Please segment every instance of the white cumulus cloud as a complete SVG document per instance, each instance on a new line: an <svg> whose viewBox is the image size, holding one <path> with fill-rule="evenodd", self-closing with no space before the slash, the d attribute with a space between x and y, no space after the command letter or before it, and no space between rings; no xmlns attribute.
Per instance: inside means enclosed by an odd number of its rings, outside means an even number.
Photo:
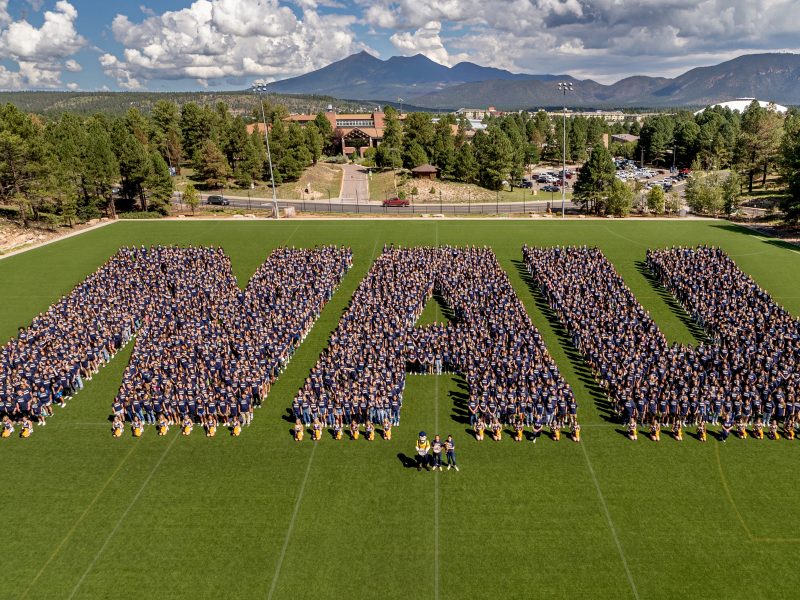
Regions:
<svg viewBox="0 0 800 600"><path fill-rule="evenodd" d="M34 88L53 88L62 86L61 75L64 69L73 72L80 70L80 65L73 59L68 58L76 53L86 44L86 40L77 32L75 24L78 14L74 6L65 0L58 0L53 10L44 11L42 27L35 27L25 20L13 20L9 14L7 0L0 0L0 55L17 63L17 71L0 66L0 87L7 89Z"/></svg>
<svg viewBox="0 0 800 600"><path fill-rule="evenodd" d="M745 53L779 51L797 51L800 46L800 29L794 16L800 13L800 0L600 0L395 0L355 0L361 8L363 21L379 33L388 32L396 46L404 51L415 44L414 36L427 30L430 22L441 23L439 37L444 39L447 49L467 53L473 62L533 73L565 73L610 82L631 74L674 75L696 66L714 64ZM438 49L432 48L425 52L432 56Z"/></svg>
<svg viewBox="0 0 800 600"><path fill-rule="evenodd" d="M149 80L191 78L208 85L249 77L258 77L268 81L299 74L319 68L363 48L351 28L356 19L351 16L335 14L319 15L314 8L316 3L305 2L300 18L278 0L197 0L186 8L146 17L140 22L134 22L125 15L117 15L111 24L114 37L126 47L121 56L105 53L99 59L105 73L115 79L120 87L134 89L144 88Z"/></svg>
<svg viewBox="0 0 800 600"><path fill-rule="evenodd" d="M451 55L445 47L440 35L443 26L437 21L431 21L413 32L399 32L392 35L390 40L394 46L404 54L411 55L421 53L434 61L447 66L451 66L468 58L468 54Z"/></svg>

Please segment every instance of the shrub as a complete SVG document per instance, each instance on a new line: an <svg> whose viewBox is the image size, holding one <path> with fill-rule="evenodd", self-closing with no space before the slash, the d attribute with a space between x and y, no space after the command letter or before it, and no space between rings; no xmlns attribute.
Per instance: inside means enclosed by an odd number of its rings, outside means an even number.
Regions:
<svg viewBox="0 0 800 600"><path fill-rule="evenodd" d="M123 212L118 214L118 218L123 219L158 219L163 217L164 215L158 212L150 211L145 212L137 211L131 212Z"/></svg>

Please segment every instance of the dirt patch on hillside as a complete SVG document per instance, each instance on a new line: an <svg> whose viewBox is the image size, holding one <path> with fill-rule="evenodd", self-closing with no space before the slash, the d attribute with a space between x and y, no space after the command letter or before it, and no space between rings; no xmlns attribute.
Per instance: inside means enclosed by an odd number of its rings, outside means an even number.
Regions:
<svg viewBox="0 0 800 600"><path fill-rule="evenodd" d="M77 225L73 228L61 227L54 229L32 227L24 228L15 222L4 220L0 222L0 255L3 255L48 242L83 230L97 224L99 221L95 220L86 224Z"/></svg>

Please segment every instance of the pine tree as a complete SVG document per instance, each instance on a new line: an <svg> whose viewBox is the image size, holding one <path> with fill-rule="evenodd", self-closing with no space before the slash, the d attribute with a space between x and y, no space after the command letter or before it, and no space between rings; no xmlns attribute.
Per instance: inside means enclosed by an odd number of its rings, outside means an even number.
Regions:
<svg viewBox="0 0 800 600"><path fill-rule="evenodd" d="M195 169L200 178L204 181L206 186L211 189L224 186L230 174L230 169L226 157L212 140L209 139L204 142L202 146L195 156Z"/></svg>
<svg viewBox="0 0 800 600"><path fill-rule="evenodd" d="M477 176L478 169L473 150L472 145L468 144L463 144L456 153L454 164L453 175L456 180L468 183L473 183Z"/></svg>
<svg viewBox="0 0 800 600"><path fill-rule="evenodd" d="M800 219L800 114L792 109L785 119L785 133L781 147L781 162L782 172L788 184L788 193L781 202L781 207L786 216L786 220L791 223L798 223Z"/></svg>
<svg viewBox="0 0 800 600"><path fill-rule="evenodd" d="M615 175L616 170L611 156L604 146L600 145L594 148L588 160L579 171L573 191L573 198L583 206L584 210L590 210L598 214L605 214L607 206L607 196L612 184L616 180Z"/></svg>
<svg viewBox="0 0 800 600"><path fill-rule="evenodd" d="M168 166L159 152L155 151L150 153L151 168L145 183L146 193L149 199L150 209L163 214L168 214L173 191L173 183Z"/></svg>
<svg viewBox="0 0 800 600"><path fill-rule="evenodd" d="M315 118L314 123L322 139L323 152L327 153L335 153L335 151L331 152L333 143L334 135L333 127L328 119L323 112L319 112Z"/></svg>
<svg viewBox="0 0 800 600"><path fill-rule="evenodd" d="M498 190L502 188L503 182L508 179L513 165L514 151L511 143L505 133L497 125L492 124L483 132L476 134L473 143L475 147L475 155L478 167L478 180L482 186L492 190Z"/></svg>
<svg viewBox="0 0 800 600"><path fill-rule="evenodd" d="M105 124L96 118L90 120L88 124L87 145L85 151L85 175L87 184L93 191L95 197L102 200L107 205L112 218L116 217L115 205L112 190L114 184L118 181L120 174L118 161L112 149L111 139Z"/></svg>
<svg viewBox="0 0 800 600"><path fill-rule="evenodd" d="M403 159L404 165L407 169L412 169L421 165L428 163L428 158L422 146L417 141L413 141L406 146Z"/></svg>
<svg viewBox="0 0 800 600"><path fill-rule="evenodd" d="M305 143L308 150L311 156L312 164L316 164L321 156L323 149L323 138L318 129L314 123L309 123L304 127Z"/></svg>

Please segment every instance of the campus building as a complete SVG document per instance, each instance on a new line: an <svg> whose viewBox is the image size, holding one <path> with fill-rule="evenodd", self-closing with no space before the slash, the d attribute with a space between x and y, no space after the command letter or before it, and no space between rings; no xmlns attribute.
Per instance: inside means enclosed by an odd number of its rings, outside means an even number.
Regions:
<svg viewBox="0 0 800 600"><path fill-rule="evenodd" d="M334 111L326 111L324 115L330 123L336 139L340 145L342 153L349 156L356 152L363 156L367 148L376 148L383 139L385 127L385 120L384 113L378 110L368 113L340 114ZM285 118L284 122L288 124L293 122L297 123L302 127L315 120L316 114L294 114ZM248 125L248 134L256 128L263 133L263 123ZM398 117L401 123L406 115L402 114Z"/></svg>

